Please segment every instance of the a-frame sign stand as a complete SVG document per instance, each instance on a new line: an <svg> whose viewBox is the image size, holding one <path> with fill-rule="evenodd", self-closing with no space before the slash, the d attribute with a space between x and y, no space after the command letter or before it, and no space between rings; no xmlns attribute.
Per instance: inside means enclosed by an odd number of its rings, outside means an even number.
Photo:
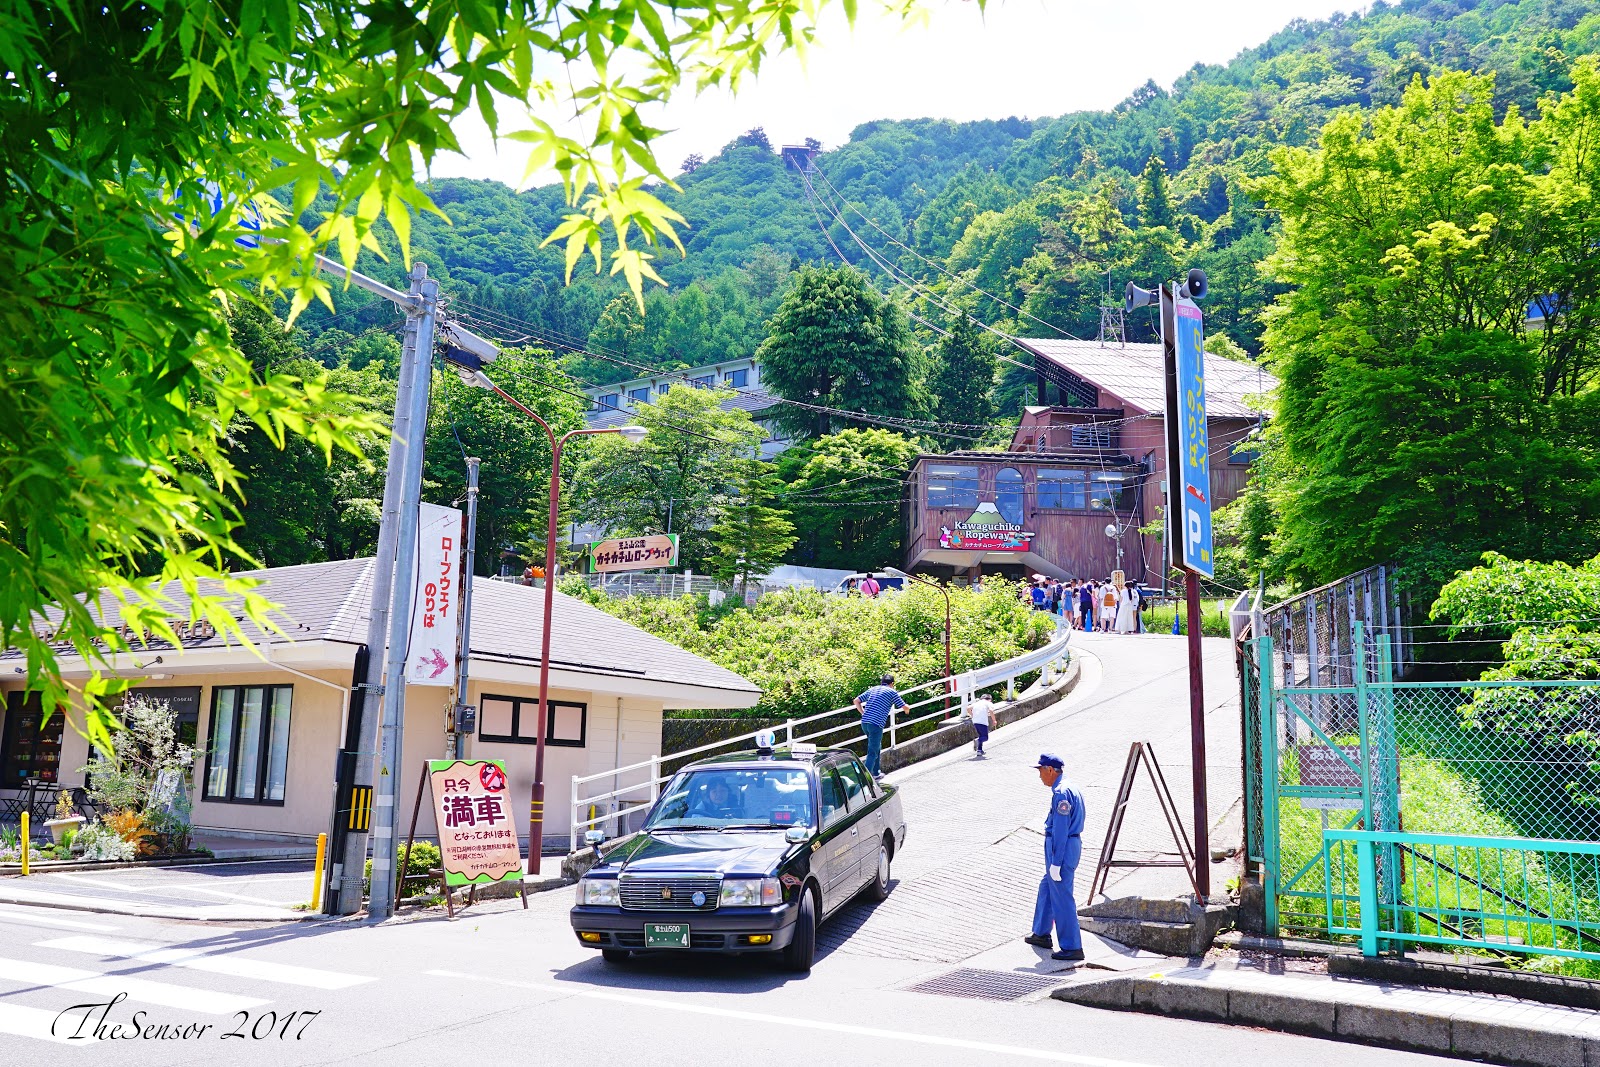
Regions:
<svg viewBox="0 0 1600 1067"><path fill-rule="evenodd" d="M1092 903L1104 890L1110 868L1185 867L1198 898L1202 898L1197 874L1195 853L1183 829L1178 811L1150 743L1137 741L1132 743L1112 812L1105 839L1087 899ZM1170 831L1178 847L1178 859L1116 860L1114 855L1138 770L1141 765L1145 768Z"/></svg>

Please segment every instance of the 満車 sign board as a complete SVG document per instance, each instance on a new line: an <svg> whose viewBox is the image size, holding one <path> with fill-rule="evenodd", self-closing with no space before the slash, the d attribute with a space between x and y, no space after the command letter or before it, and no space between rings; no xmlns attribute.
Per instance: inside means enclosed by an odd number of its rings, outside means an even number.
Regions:
<svg viewBox="0 0 1600 1067"><path fill-rule="evenodd" d="M1195 301L1174 295L1163 286L1163 332L1172 331L1164 340L1168 361L1166 405L1169 483L1173 488L1169 505L1176 536L1172 539L1173 563L1205 577L1213 576L1213 535L1202 314Z"/></svg>
<svg viewBox="0 0 1600 1067"><path fill-rule="evenodd" d="M456 509L421 503L420 507L417 547L417 577L414 589L409 643L404 677L409 684L450 687L456 685L459 624L460 553L462 513Z"/></svg>
<svg viewBox="0 0 1600 1067"><path fill-rule="evenodd" d="M610 539L585 545L582 558L584 573L610 573L673 567L678 563L678 534L664 534Z"/></svg>
<svg viewBox="0 0 1600 1067"><path fill-rule="evenodd" d="M428 768L446 885L468 885L520 880L522 876L522 855L512 817L507 777L501 761L429 760Z"/></svg>

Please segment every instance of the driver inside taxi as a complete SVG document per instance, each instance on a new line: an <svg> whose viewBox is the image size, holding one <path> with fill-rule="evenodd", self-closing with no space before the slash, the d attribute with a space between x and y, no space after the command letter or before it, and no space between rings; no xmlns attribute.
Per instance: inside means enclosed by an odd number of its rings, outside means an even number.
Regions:
<svg viewBox="0 0 1600 1067"><path fill-rule="evenodd" d="M719 777L713 779L704 789L698 792L692 807L691 814L707 816L715 818L738 818L741 814L737 798L724 780Z"/></svg>

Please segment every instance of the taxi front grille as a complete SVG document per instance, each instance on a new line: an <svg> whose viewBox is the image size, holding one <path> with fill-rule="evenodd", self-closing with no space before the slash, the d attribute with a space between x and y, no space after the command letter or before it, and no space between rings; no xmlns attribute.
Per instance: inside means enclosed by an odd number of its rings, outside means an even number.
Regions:
<svg viewBox="0 0 1600 1067"><path fill-rule="evenodd" d="M705 912L717 909L721 886L721 878L714 876L708 877L630 878L625 875L619 879L619 895L621 908L639 910ZM693 899L696 892L704 893L704 904L696 905Z"/></svg>

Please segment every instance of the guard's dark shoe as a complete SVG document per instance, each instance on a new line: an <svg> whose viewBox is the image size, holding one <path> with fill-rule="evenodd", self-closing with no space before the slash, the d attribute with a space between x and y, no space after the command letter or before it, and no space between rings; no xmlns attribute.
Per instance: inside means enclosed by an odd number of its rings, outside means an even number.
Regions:
<svg viewBox="0 0 1600 1067"><path fill-rule="evenodd" d="M1026 944L1037 947L1049 949L1053 947L1053 942L1050 936L1046 935L1041 935L1031 934L1023 939Z"/></svg>
<svg viewBox="0 0 1600 1067"><path fill-rule="evenodd" d="M1064 950L1053 952L1051 956L1052 960L1063 961L1083 961L1085 958L1084 952L1081 950Z"/></svg>

